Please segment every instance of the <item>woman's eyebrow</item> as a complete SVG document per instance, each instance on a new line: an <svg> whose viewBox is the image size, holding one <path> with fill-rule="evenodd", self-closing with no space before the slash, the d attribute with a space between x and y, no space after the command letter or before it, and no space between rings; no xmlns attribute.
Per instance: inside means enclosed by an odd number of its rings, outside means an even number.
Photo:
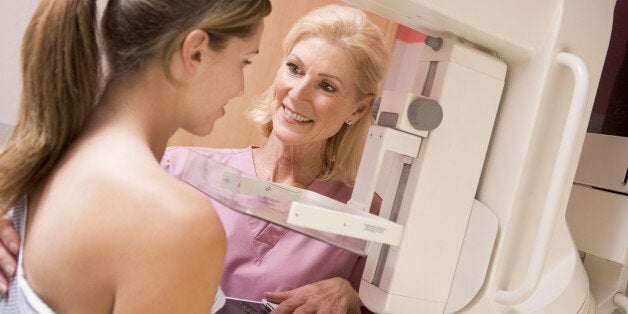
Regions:
<svg viewBox="0 0 628 314"><path fill-rule="evenodd" d="M303 61L296 55L292 53L288 55L288 57L292 57L296 59L298 63L303 64Z"/></svg>
<svg viewBox="0 0 628 314"><path fill-rule="evenodd" d="M321 73L318 75L334 79L337 81L344 87L343 81L337 76L331 74Z"/></svg>
<svg viewBox="0 0 628 314"><path fill-rule="evenodd" d="M342 87L344 87L344 83L343 82L338 76L326 73L319 73L318 75L336 80L337 81L341 84ZM298 56L293 53L292 53L288 56L294 58L300 64L304 64L304 62Z"/></svg>

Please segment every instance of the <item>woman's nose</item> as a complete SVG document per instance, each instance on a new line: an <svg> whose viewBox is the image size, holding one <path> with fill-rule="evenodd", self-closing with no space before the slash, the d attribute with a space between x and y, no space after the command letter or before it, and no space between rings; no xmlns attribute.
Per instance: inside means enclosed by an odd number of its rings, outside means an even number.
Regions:
<svg viewBox="0 0 628 314"><path fill-rule="evenodd" d="M309 99L311 91L310 84L309 80L302 78L303 79L295 80L293 83L288 94L292 99L306 100Z"/></svg>

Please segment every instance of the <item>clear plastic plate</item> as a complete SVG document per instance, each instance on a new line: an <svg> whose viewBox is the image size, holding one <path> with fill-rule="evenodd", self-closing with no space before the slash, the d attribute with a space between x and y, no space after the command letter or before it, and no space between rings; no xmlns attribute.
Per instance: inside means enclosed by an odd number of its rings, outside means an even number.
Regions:
<svg viewBox="0 0 628 314"><path fill-rule="evenodd" d="M307 190L256 179L237 170L192 150L189 151L182 179L184 181L213 199L236 211L268 221L337 247L362 255L366 255L369 241L333 233L298 226L288 223L288 216L292 202L321 207L342 212L347 211L346 204L317 193Z"/></svg>

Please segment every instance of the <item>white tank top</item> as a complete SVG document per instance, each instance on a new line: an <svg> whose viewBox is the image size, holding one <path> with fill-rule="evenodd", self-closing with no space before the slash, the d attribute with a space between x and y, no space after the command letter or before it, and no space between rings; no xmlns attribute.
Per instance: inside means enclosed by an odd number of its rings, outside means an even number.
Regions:
<svg viewBox="0 0 628 314"><path fill-rule="evenodd" d="M38 313L42 314L47 313L55 313L39 297L32 289L24 277L23 265L22 244L18 258L18 263L15 278L10 283L7 295L0 297L0 313L18 313L33 314ZM21 239L24 238L25 227L27 214L27 202L25 197L12 209L12 216L13 224Z"/></svg>

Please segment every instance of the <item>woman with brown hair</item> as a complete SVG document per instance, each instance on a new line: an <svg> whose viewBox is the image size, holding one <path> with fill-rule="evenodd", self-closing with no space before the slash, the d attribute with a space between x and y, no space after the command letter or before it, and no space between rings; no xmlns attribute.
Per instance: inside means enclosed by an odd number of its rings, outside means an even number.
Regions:
<svg viewBox="0 0 628 314"><path fill-rule="evenodd" d="M25 33L22 49L23 88L19 120L10 138L0 151L0 214L12 209L13 219L22 238L15 278L0 303L0 312L89 312L209 313L220 280L225 252L225 236L219 218L207 198L164 172L159 165L168 139L179 127L200 136L211 132L215 120L224 114L223 105L243 91L243 68L258 51L263 19L272 10L268 0L177 0L110 0L107 4L98 28L96 1L75 0L57 1L47 0L40 3ZM106 55L108 75L102 76L100 54ZM8 288L2 283L0 289L6 292Z"/></svg>

